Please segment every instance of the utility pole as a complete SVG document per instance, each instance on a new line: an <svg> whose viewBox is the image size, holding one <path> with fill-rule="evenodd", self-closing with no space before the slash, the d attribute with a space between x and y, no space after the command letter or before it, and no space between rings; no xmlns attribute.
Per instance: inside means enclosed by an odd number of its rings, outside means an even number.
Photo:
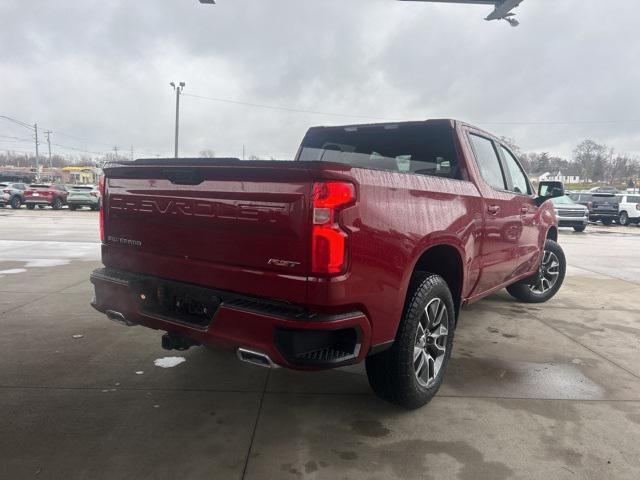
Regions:
<svg viewBox="0 0 640 480"><path fill-rule="evenodd" d="M35 136L35 140L36 162L36 181L40 181L39 162L39 156L38 135L38 127L36 122L34 125Z"/></svg>
<svg viewBox="0 0 640 480"><path fill-rule="evenodd" d="M118 147L116 146L114 146L113 150L115 154L115 159L117 162L118 156Z"/></svg>
<svg viewBox="0 0 640 480"><path fill-rule="evenodd" d="M180 96L185 86L185 82L180 82L177 86L175 82L170 82L170 87L171 85L176 93L176 108L175 131L175 149L174 158L177 159L179 158L178 152L179 130L179 114Z"/></svg>
<svg viewBox="0 0 640 480"><path fill-rule="evenodd" d="M47 130L45 132L47 139L48 149L49 165L51 169L52 167L51 149L50 134L54 132Z"/></svg>
<svg viewBox="0 0 640 480"><path fill-rule="evenodd" d="M242 148L242 160L245 160L245 146L243 143Z"/></svg>

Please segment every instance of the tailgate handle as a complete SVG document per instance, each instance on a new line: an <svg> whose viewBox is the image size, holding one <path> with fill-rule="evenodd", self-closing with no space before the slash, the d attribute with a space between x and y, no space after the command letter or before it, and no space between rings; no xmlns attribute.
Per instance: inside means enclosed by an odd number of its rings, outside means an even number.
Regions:
<svg viewBox="0 0 640 480"><path fill-rule="evenodd" d="M204 181L203 175L195 170L189 169L167 169L162 172L170 182L174 184L183 185L198 185Z"/></svg>

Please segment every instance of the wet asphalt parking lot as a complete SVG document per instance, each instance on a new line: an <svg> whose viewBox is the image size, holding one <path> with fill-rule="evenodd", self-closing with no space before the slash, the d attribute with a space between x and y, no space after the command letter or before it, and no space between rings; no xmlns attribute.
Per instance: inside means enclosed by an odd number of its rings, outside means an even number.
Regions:
<svg viewBox="0 0 640 480"><path fill-rule="evenodd" d="M568 275L558 296L545 305L524 305L501 292L468 308L461 317L454 345L454 356L442 389L432 403L417 411L405 412L372 396L362 366L316 373L267 370L239 363L233 353L197 348L175 354L160 349L160 333L139 327L127 328L114 324L88 306L92 296L88 273L100 265L96 212L0 210L0 477L10 479L122 479L126 478L251 479L492 479L527 478L565 479L640 479L640 227L589 227L583 235L564 229L559 237L569 262ZM181 355L186 361L168 369L154 364L158 359Z"/></svg>

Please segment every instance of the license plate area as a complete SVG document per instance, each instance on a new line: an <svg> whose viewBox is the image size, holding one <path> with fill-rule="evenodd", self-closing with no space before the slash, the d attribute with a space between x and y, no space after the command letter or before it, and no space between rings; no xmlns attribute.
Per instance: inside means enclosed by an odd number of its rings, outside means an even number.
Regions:
<svg viewBox="0 0 640 480"><path fill-rule="evenodd" d="M182 284L175 282L159 280L143 280L130 284L140 311L147 315L169 321L183 323L203 329L208 327L222 300L211 291L204 288Z"/></svg>

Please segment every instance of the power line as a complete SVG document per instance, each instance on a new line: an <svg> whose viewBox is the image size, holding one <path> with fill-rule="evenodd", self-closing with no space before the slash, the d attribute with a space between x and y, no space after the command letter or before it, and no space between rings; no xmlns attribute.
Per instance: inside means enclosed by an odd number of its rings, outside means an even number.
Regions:
<svg viewBox="0 0 640 480"><path fill-rule="evenodd" d="M319 115L353 118L373 119L389 121L389 120L381 117L364 115L317 111L283 106L279 106L255 103L240 101L226 99L185 93L181 94L184 96L213 101L218 102L245 106L250 107L284 111L296 113L314 114Z"/></svg>
<svg viewBox="0 0 640 480"><path fill-rule="evenodd" d="M344 113L321 111L284 106L280 106L249 102L228 99L187 93L183 93L184 96L218 102L257 108L285 111L289 112L353 118L373 119L392 122L398 120L393 120L377 115L348 114ZM476 121L472 123L488 125L529 125L533 126L548 125L579 125L583 124L587 125L594 124L627 124L640 123L640 119L609 119L605 120L577 120L555 121Z"/></svg>

